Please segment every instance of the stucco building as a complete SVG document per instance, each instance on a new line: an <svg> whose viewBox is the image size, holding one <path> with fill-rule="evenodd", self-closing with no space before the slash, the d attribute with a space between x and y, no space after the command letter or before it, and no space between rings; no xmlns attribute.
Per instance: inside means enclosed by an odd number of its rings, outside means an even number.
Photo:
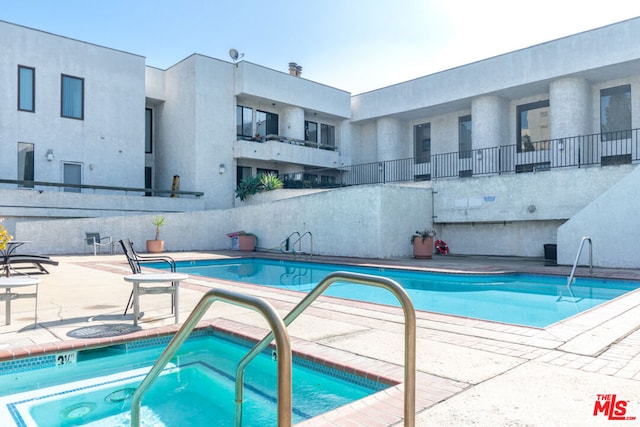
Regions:
<svg viewBox="0 0 640 427"><path fill-rule="evenodd" d="M409 232L433 225L455 253L542 256L543 244L558 244L559 262L571 263L581 236L591 235L598 265L638 266L640 261L632 249L640 236L635 225L638 148L640 97L640 18L636 18L355 96L304 78L294 63L277 71L244 61L227 61L194 54L163 71L146 64L143 57L0 21L0 36L6 49L0 60L0 211L13 231L34 236L40 229L34 219L111 217L184 212L184 220L195 212L236 212L231 216L259 228L271 248L296 227L323 230L314 247L317 253L360 256L402 256L410 253ZM266 198L267 208L246 207L234 195L241 178L268 172L277 173L290 188L331 188L326 193L272 201L302 194L299 189ZM343 238L359 227L376 224L365 251L352 246ZM183 236L175 249L220 249L226 244L222 236L201 245ZM264 223L264 209L274 212L270 222L294 210L297 216L285 226ZM331 200L341 200L340 212L323 210ZM360 184L377 184L374 196ZM616 241L616 250L604 249L604 242ZM386 243L402 232L403 243ZM322 212L330 226L319 223L318 212ZM58 252L78 250L76 245Z"/></svg>

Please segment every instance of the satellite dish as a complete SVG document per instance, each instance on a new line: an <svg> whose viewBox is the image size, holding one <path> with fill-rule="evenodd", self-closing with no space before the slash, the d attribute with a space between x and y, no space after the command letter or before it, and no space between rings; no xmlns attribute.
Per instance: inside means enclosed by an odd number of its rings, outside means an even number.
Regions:
<svg viewBox="0 0 640 427"><path fill-rule="evenodd" d="M235 61L239 58L239 54L237 50L232 48L232 49L229 50L229 55L233 61Z"/></svg>

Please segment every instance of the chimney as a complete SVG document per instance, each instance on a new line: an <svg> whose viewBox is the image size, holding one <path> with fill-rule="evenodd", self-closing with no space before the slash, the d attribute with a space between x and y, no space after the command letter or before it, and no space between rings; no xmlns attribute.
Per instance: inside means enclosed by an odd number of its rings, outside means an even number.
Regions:
<svg viewBox="0 0 640 427"><path fill-rule="evenodd" d="M289 74L293 76L296 76L297 74L297 69L298 67L296 63L294 62L290 62L289 65Z"/></svg>
<svg viewBox="0 0 640 427"><path fill-rule="evenodd" d="M295 75L298 77L300 77L302 73L302 66L298 65L296 67L296 71Z"/></svg>

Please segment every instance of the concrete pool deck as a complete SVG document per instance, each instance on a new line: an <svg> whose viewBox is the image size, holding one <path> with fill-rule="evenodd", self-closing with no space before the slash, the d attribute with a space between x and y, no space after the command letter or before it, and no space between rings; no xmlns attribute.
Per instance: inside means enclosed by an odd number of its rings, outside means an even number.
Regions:
<svg viewBox="0 0 640 427"><path fill-rule="evenodd" d="M517 326L418 311L417 330L417 366L418 376L416 425L543 426L579 426L640 425L640 289L599 307L544 329ZM51 274L33 276L41 279L38 312L38 327L34 330L34 299L20 299L12 301L12 325L0 325L0 358L10 358L63 345L81 347L174 328L167 295L146 295L141 297L141 309L144 313L137 329L133 328L131 313L122 316L132 286L122 278L131 272L122 254L95 256L53 256L60 266L48 268ZM379 373L385 377L401 378L404 357L402 311L396 308L322 297L289 327L294 346L335 361L340 365ZM543 259L463 256L436 256L431 260L400 259L390 260L371 260L317 257L313 260L430 269L442 271L526 272L569 276L570 268L565 266L547 266ZM374 426L401 425L401 394L389 394L333 412L301 424L308 426ZM180 318L183 322L207 289L217 287L266 298L283 316L302 298L299 293L192 276L180 285ZM260 316L237 306L213 304L204 319L227 328L263 331L267 324ZM616 400L626 402L625 410L610 415L634 418L616 423L601 410L593 412L600 395L616 395ZM170 253L176 260L269 255L219 251ZM640 280L640 270L594 269L594 276ZM578 268L578 275L585 275L587 268Z"/></svg>

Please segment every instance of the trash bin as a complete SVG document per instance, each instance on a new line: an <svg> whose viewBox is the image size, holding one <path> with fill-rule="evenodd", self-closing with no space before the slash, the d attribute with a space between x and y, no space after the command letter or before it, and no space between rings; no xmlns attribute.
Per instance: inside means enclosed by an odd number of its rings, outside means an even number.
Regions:
<svg viewBox="0 0 640 427"><path fill-rule="evenodd" d="M552 260L557 262L557 244L545 244L543 245L544 249L545 259Z"/></svg>

